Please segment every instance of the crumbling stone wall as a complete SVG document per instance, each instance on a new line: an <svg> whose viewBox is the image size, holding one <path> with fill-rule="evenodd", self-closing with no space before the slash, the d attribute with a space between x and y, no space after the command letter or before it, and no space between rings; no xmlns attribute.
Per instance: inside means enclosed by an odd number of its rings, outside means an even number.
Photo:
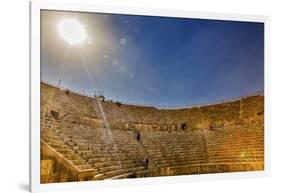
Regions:
<svg viewBox="0 0 281 193"><path fill-rule="evenodd" d="M242 120L258 114L263 114L264 102L263 96L252 96L237 101L214 105L181 109L159 109L152 107L147 107L122 104L123 105L118 105L109 101L101 102L105 112L110 127L118 129L135 130L157 130L176 131L180 129L182 124L186 123L186 131L200 129L204 129L208 127L222 127L230 123L233 124L234 122L238 123ZM102 122L102 118L97 105L96 99L80 95L70 92L67 94L63 91L49 85L41 83L42 96L41 99L42 108L44 112L49 112L52 110L59 111L62 118L67 117L73 119L73 117L80 118L79 122L83 124L88 124L94 126L100 126Z"/></svg>

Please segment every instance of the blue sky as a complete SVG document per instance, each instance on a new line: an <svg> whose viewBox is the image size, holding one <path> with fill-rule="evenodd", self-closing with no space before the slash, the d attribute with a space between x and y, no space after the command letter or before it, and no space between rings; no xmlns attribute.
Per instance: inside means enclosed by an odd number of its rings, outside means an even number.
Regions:
<svg viewBox="0 0 281 193"><path fill-rule="evenodd" d="M264 89L264 25L259 23L171 18L82 13L43 11L42 16L42 80L57 84L60 78L62 86L91 94L102 90L106 98L123 102L151 105L170 106L186 106L217 101L247 94ZM78 46L71 46L60 37L57 30L57 24L64 18L76 18L85 28L87 35L87 40Z"/></svg>

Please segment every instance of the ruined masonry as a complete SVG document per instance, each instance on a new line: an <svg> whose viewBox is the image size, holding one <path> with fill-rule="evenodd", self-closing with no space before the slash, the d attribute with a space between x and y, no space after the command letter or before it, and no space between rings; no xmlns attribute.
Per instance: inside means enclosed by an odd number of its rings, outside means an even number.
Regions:
<svg viewBox="0 0 281 193"><path fill-rule="evenodd" d="M180 109L162 109L133 105L129 105L101 100L97 97L88 97L54 87L41 82L41 183L46 183L114 179L197 174L264 170L264 97L259 95L242 98L240 100L213 105Z"/></svg>

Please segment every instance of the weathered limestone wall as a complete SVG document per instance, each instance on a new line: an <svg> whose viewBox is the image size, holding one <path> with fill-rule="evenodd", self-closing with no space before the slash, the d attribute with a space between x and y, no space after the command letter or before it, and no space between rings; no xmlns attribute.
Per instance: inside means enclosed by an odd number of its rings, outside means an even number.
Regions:
<svg viewBox="0 0 281 193"><path fill-rule="evenodd" d="M40 173L41 179L41 183L47 183L62 182L66 182L77 181L77 174L72 170L65 165L64 161L57 156L53 153L50 150L46 145L42 144L41 145L41 169Z"/></svg>
<svg viewBox="0 0 281 193"><path fill-rule="evenodd" d="M40 169L41 167L40 174L40 182L43 183L67 182L84 181L93 180L97 180L99 179L95 179L96 172L92 170L83 170L85 171L80 170L77 167L58 152L48 145L43 143L41 143L41 155Z"/></svg>
<svg viewBox="0 0 281 193"><path fill-rule="evenodd" d="M181 130L184 123L186 125L185 129L186 131L214 127L221 127L228 124L238 123L242 120L258 114L263 114L263 96L254 96L236 101L215 105L173 110L161 109L157 109L153 107L146 107L123 104L119 105L109 102L101 102L108 120L109 124L112 128L135 130L158 130L162 131L167 130L173 131ZM93 126L102 126L102 119L101 114L95 99L83 96L70 92L67 95L66 92L45 84L41 82L42 98L42 109L43 113L52 110L58 111L61 117L73 119L84 124L89 124Z"/></svg>

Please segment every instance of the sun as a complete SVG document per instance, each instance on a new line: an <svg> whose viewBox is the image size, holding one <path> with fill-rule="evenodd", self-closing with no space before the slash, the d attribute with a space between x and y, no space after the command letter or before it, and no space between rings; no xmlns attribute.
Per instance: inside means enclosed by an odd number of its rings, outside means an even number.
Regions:
<svg viewBox="0 0 281 193"><path fill-rule="evenodd" d="M58 24L57 28L60 35L63 39L71 45L80 45L85 40L87 36L86 31L84 27L77 19L71 18L64 18L66 19L62 19Z"/></svg>

